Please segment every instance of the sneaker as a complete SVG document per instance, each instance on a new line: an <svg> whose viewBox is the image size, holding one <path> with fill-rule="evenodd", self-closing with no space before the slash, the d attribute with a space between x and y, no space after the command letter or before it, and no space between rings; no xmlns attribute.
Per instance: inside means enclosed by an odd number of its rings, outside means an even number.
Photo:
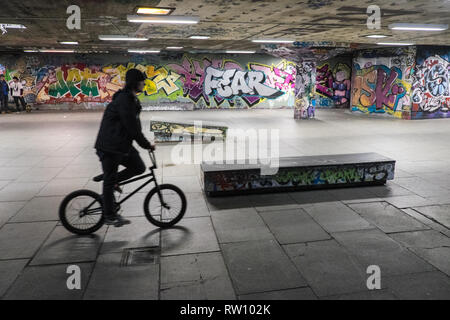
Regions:
<svg viewBox="0 0 450 320"><path fill-rule="evenodd" d="M130 224L131 222L130 220L126 219L121 216L116 214L117 215L111 216L109 216L105 217L104 223L107 225L113 225L116 227L120 227L124 225Z"/></svg>

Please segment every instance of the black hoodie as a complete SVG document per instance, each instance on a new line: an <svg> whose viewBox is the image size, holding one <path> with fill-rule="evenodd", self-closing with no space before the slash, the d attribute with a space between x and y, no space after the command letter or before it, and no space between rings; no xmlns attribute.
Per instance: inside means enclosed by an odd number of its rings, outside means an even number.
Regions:
<svg viewBox="0 0 450 320"><path fill-rule="evenodd" d="M107 153L122 154L126 155L131 151L133 139L143 148L151 149L151 144L145 137L142 132L142 128L139 116L142 108L138 99L131 91L125 89L117 91L114 95L112 101L105 109L95 145L96 149Z"/></svg>

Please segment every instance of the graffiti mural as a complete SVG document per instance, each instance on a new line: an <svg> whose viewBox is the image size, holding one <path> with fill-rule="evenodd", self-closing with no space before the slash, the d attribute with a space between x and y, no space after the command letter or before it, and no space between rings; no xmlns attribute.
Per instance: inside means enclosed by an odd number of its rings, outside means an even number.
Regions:
<svg viewBox="0 0 450 320"><path fill-rule="evenodd" d="M295 98L294 119L309 119L315 117L315 99L313 99L314 95L316 79L316 66L314 62L302 62L297 65L297 76L295 88Z"/></svg>
<svg viewBox="0 0 450 320"><path fill-rule="evenodd" d="M179 123L167 121L151 120L150 125L150 131L154 133L155 141L160 142L176 141L174 142L182 141L186 139L189 141L196 138L196 136L203 138L201 139L208 138L214 141L216 138L225 139L227 133L228 127L223 126L211 125L205 125L197 126L193 123Z"/></svg>
<svg viewBox="0 0 450 320"><path fill-rule="evenodd" d="M422 59L419 57L412 76L413 82L411 94L412 106L412 118L416 119L423 118L446 117L450 117L450 64L448 59L449 54L445 55L432 55Z"/></svg>
<svg viewBox="0 0 450 320"><path fill-rule="evenodd" d="M327 62L317 67L316 72L316 98L318 107L332 107L345 108L349 107L350 99L351 73L350 58L348 62L332 61Z"/></svg>
<svg viewBox="0 0 450 320"><path fill-rule="evenodd" d="M263 55L252 61L244 60L240 56L236 61L222 56L214 57L186 56L165 60L152 57L150 61L143 59L113 63L102 60L105 58L93 58L88 62L63 62L63 57L30 56L4 59L0 56L0 70L10 79L14 76L18 76L24 84L26 101L38 104L60 106L65 105L104 106L110 102L115 92L124 86L126 71L134 67L140 70L147 76L143 92L139 97L144 107L155 106L159 109L169 110L174 105L183 105L182 109L276 107L294 107L293 93L296 79L295 65L287 61ZM124 61L124 56L116 58ZM75 56L68 59L76 60Z"/></svg>
<svg viewBox="0 0 450 320"><path fill-rule="evenodd" d="M352 111L360 111L366 113L386 113L401 118L405 103L403 99L409 92L410 88L410 84L402 80L402 71L396 67L389 68L384 65L366 65L362 68L356 64L352 92Z"/></svg>

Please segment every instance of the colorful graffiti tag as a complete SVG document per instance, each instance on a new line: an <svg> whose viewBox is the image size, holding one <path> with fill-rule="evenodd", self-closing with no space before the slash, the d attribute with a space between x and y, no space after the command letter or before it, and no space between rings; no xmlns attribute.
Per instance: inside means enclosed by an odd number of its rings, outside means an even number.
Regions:
<svg viewBox="0 0 450 320"><path fill-rule="evenodd" d="M297 76L295 88L295 98L294 119L309 119L315 117L315 100L313 99L315 87L316 77L316 66L314 62L303 62L297 65Z"/></svg>
<svg viewBox="0 0 450 320"><path fill-rule="evenodd" d="M386 113L401 118L402 116L403 106L407 105L409 91L411 86L408 82L402 80L402 71L397 67L388 67L384 65L372 65L369 63L362 68L356 62L355 67L355 73L353 79L352 93L351 102L353 111L360 111L366 113Z"/></svg>
<svg viewBox="0 0 450 320"><path fill-rule="evenodd" d="M69 63L57 65L38 61L21 61L10 67L2 64L2 72L12 76L17 75L25 84L26 98L28 102L53 105L66 104L80 104L105 105L111 101L114 93L124 85L126 71L132 68L140 69L146 76L144 91L139 97L144 106L149 105L190 104L197 108L250 108L267 101L277 101L268 106L293 107L293 102L289 104L289 97L293 95L296 77L295 65L284 60L268 65L257 62L245 62L244 64L224 58L212 59L208 57L198 58L184 55L181 59L174 62L158 60L154 63L136 63L132 62L113 64L103 64Z"/></svg>
<svg viewBox="0 0 450 320"><path fill-rule="evenodd" d="M339 107L343 108L349 106L350 96L350 85L351 69L346 63L337 63L333 68L329 62L317 67L316 74L316 92L319 97L319 106L324 107Z"/></svg>
<svg viewBox="0 0 450 320"><path fill-rule="evenodd" d="M434 55L427 58L420 64L415 67L413 75L413 81L411 97L412 101L412 118L443 117L450 117L450 63L446 60L438 55Z"/></svg>

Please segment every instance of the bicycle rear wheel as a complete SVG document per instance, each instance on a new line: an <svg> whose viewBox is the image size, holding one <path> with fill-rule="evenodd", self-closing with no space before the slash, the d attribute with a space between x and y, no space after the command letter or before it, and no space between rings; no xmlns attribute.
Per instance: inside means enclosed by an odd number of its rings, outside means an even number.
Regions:
<svg viewBox="0 0 450 320"><path fill-rule="evenodd" d="M62 225L70 232L81 235L91 234L101 228L104 222L104 218L102 212L102 199L100 195L90 190L78 190L71 193L64 198L59 209L59 215Z"/></svg>
<svg viewBox="0 0 450 320"><path fill-rule="evenodd" d="M160 198L157 187L153 188L147 195L144 201L144 210L146 218L153 224L159 227L164 228L172 226L181 220L185 213L187 204L185 196L182 190L177 187L177 186L169 184L160 184L159 188L161 196Z"/></svg>

